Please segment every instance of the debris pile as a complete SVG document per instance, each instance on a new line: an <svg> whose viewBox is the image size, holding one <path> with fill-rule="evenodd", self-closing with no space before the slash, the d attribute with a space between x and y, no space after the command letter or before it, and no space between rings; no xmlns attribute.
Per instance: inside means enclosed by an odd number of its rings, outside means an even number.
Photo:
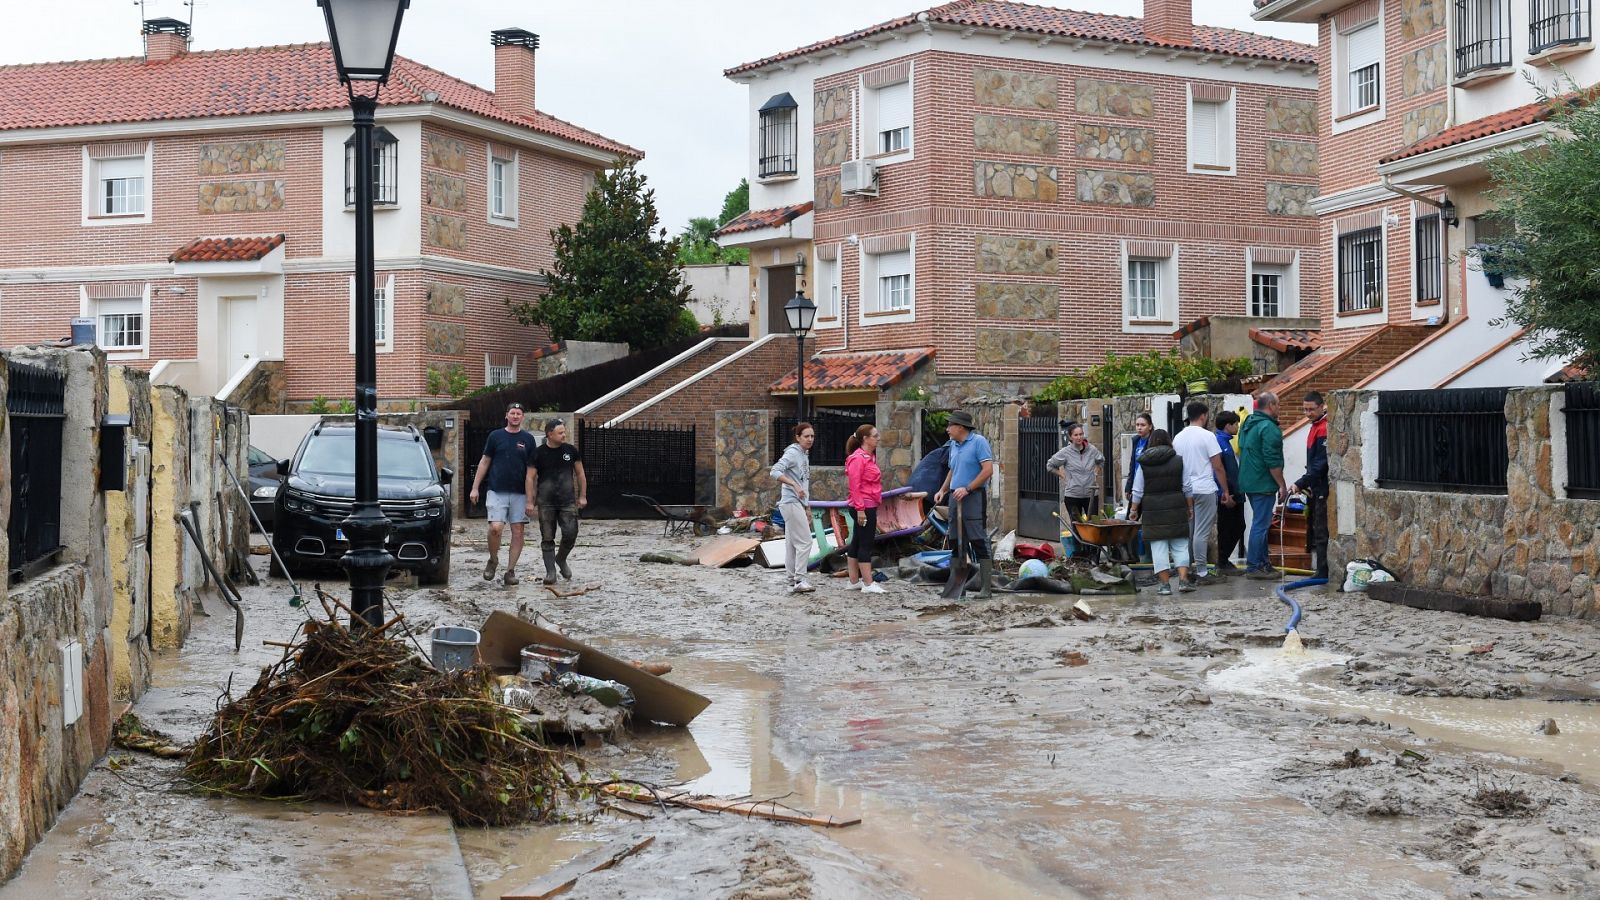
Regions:
<svg viewBox="0 0 1600 900"><path fill-rule="evenodd" d="M563 799L581 799L587 791L568 766L579 766L572 756L544 745L520 723L518 712L495 702L496 677L483 667L448 673L434 669L405 643L384 633L395 623L354 633L339 622L333 599L319 592L327 617L308 621L279 664L266 668L249 692L220 709L207 732L197 740L184 774L203 790L235 796L330 801L390 812L435 812L449 814L457 823L478 826L502 825L547 819Z"/></svg>

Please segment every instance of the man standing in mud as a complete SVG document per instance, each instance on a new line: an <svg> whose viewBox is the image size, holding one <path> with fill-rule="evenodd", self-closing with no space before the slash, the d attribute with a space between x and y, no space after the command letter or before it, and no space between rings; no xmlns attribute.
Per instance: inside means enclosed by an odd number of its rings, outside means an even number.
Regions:
<svg viewBox="0 0 1600 900"><path fill-rule="evenodd" d="M1308 500L1306 509L1307 523L1307 551L1313 556L1314 576L1328 578L1327 553L1329 540L1328 517L1329 475L1327 445L1328 428L1326 403L1320 392L1312 391L1302 401L1302 411L1310 423L1307 436L1306 471L1294 484L1295 489L1307 492Z"/></svg>
<svg viewBox="0 0 1600 900"><path fill-rule="evenodd" d="M954 524L956 517L960 516L964 544L970 549L971 557L978 562L980 575L979 600L991 596L992 563L988 547L986 519L986 486L993 474L994 465L992 451L986 438L974 430L974 422L969 413L958 410L950 414L946 430L950 438L949 471L934 499L936 504L943 503L947 493L950 498L950 521Z"/></svg>
<svg viewBox="0 0 1600 900"><path fill-rule="evenodd" d="M525 525L533 511L533 474L528 465L535 439L521 429L525 414L522 403L511 403L506 412L506 426L491 433L486 441L469 496L472 505L479 504L481 485L488 482L487 507L489 557L483 575L484 580L493 580L498 563L498 553L504 528L509 522L512 532L507 565L503 580L510 587L519 583L515 571L523 547Z"/></svg>
<svg viewBox="0 0 1600 900"><path fill-rule="evenodd" d="M587 484L581 453L578 448L566 442L566 427L560 418L551 418L544 425L545 438L533 453L531 470L535 487L532 494L538 515L541 534L541 549L545 566L544 585L555 584L558 570L562 579L571 580L572 574L566 560L575 544L578 532L579 511L587 505L586 494ZM561 533L559 548L556 543L557 527Z"/></svg>

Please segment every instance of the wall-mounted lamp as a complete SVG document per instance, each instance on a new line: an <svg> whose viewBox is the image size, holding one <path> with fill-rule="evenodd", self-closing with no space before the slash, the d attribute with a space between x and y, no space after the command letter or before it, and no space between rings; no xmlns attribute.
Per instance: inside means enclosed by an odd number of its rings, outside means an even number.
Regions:
<svg viewBox="0 0 1600 900"><path fill-rule="evenodd" d="M1442 221L1448 226L1453 227L1457 227L1460 222L1456 206L1447 196L1439 205L1440 216Z"/></svg>
<svg viewBox="0 0 1600 900"><path fill-rule="evenodd" d="M796 251L795 274L797 284L803 287L805 284L806 254L804 250Z"/></svg>

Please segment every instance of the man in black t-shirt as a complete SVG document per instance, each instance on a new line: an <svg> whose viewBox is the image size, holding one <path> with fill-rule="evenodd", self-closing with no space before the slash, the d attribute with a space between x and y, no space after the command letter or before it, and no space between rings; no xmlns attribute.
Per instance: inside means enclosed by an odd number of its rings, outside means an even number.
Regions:
<svg viewBox="0 0 1600 900"><path fill-rule="evenodd" d="M510 524L512 533L507 566L503 581L508 587L519 583L515 571L524 543L525 524L533 512L533 471L528 464L538 438L521 429L525 413L521 403L512 403L506 411L506 427L492 432L486 441L469 497L474 506L479 502L481 488L487 479L487 497L489 558L483 574L484 580L492 580L496 570L502 533L506 524Z"/></svg>
<svg viewBox="0 0 1600 900"><path fill-rule="evenodd" d="M561 419L550 419L545 424L545 438L533 452L530 471L533 475L535 506L538 512L541 534L541 548L546 570L544 584L555 584L557 569L563 579L570 580L573 575L566 561L577 539L579 510L586 506L586 477L579 448L566 443L566 428ZM558 525L562 539L557 550L555 538Z"/></svg>

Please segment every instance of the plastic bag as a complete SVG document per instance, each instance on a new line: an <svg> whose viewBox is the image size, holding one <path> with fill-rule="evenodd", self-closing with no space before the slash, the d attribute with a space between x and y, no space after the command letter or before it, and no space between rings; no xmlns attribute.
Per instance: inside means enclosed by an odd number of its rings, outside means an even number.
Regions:
<svg viewBox="0 0 1600 900"><path fill-rule="evenodd" d="M992 557L997 561L1013 561L1017 539L1016 532L1012 531L999 540L995 546Z"/></svg>
<svg viewBox="0 0 1600 900"><path fill-rule="evenodd" d="M1391 582L1396 580L1392 573L1375 560L1367 559L1356 559L1346 564L1347 575L1342 589L1346 592L1365 591L1367 586L1372 583Z"/></svg>

